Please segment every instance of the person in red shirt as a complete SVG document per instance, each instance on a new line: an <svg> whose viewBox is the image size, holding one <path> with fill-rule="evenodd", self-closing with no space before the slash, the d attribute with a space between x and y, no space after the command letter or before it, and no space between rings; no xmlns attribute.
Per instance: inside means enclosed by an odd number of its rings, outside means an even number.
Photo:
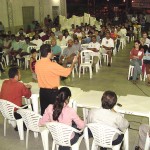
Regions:
<svg viewBox="0 0 150 150"><path fill-rule="evenodd" d="M134 65L133 79L133 83L136 84L136 80L141 73L142 75L142 71L140 66L142 65L142 60L144 53L143 47L142 49L139 39L138 41L137 39L134 43L134 47L133 48L130 52L130 63L133 67Z"/></svg>
<svg viewBox="0 0 150 150"><path fill-rule="evenodd" d="M0 99L8 100L9 101L21 107L22 105L22 98L23 96L27 98L30 98L31 97L31 93L30 88L31 90L31 85L25 85L22 83L18 81L21 79L20 70L19 72L18 68L14 67L12 68L10 68L8 72L9 79L4 81L1 88ZM16 108L14 114L14 115L16 119L20 119L22 117L16 112Z"/></svg>

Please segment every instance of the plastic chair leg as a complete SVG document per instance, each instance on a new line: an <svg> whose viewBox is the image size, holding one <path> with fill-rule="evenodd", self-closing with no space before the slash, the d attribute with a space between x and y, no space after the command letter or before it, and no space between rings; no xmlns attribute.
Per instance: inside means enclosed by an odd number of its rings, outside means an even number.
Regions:
<svg viewBox="0 0 150 150"><path fill-rule="evenodd" d="M83 136L84 134L84 139L86 147L86 150L90 150L89 147L89 140L88 133L88 129L87 126L84 130Z"/></svg>
<svg viewBox="0 0 150 150"><path fill-rule="evenodd" d="M17 119L19 120L16 120L19 134L20 138L20 140L24 140L24 135L23 124L23 120L21 119Z"/></svg>
<svg viewBox="0 0 150 150"><path fill-rule="evenodd" d="M28 149L28 145L29 135L29 129L27 129L26 136L26 149Z"/></svg>
<svg viewBox="0 0 150 150"><path fill-rule="evenodd" d="M4 136L6 136L6 128L7 120L8 119L4 118Z"/></svg>
<svg viewBox="0 0 150 150"><path fill-rule="evenodd" d="M42 141L44 149L45 150L49 150L49 148L48 135L49 131L45 129L45 131L44 129L41 133Z"/></svg>

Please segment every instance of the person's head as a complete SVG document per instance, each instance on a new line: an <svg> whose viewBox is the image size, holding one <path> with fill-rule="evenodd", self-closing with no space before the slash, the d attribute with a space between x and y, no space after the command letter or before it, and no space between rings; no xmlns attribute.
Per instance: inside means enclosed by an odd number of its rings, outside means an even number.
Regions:
<svg viewBox="0 0 150 150"><path fill-rule="evenodd" d="M111 109L116 105L117 101L117 94L116 96L115 92L111 91L105 91L103 94L102 99L101 97L102 108L107 109Z"/></svg>
<svg viewBox="0 0 150 150"><path fill-rule="evenodd" d="M35 34L35 40L38 40L39 39L39 35L37 34Z"/></svg>
<svg viewBox="0 0 150 150"><path fill-rule="evenodd" d="M40 48L41 57L47 58L45 57L51 58L52 57L51 48L50 44L43 44Z"/></svg>
<svg viewBox="0 0 150 150"><path fill-rule="evenodd" d="M70 39L68 41L68 47L72 47L73 43L73 41L74 40Z"/></svg>
<svg viewBox="0 0 150 150"><path fill-rule="evenodd" d="M141 44L139 40L135 40L134 42L134 46L136 50L137 49L140 50L141 48Z"/></svg>
<svg viewBox="0 0 150 150"><path fill-rule="evenodd" d="M29 44L30 42L30 38L28 37L25 38L26 44Z"/></svg>
<svg viewBox="0 0 150 150"><path fill-rule="evenodd" d="M61 87L63 88L60 88L57 95L56 100L53 107L53 119L54 121L58 121L59 116L61 113L64 106L65 104L66 106L69 102L70 96L71 98L71 93L70 89L66 87Z"/></svg>
<svg viewBox="0 0 150 150"><path fill-rule="evenodd" d="M96 43L97 39L96 41L96 36L92 36L92 42L95 43Z"/></svg>
<svg viewBox="0 0 150 150"><path fill-rule="evenodd" d="M78 38L75 38L74 40L74 44L78 44L79 42Z"/></svg>
<svg viewBox="0 0 150 150"><path fill-rule="evenodd" d="M58 37L59 40L62 40L63 36L63 34L59 34Z"/></svg>
<svg viewBox="0 0 150 150"><path fill-rule="evenodd" d="M36 58L37 53L36 49L31 49L31 54L33 58Z"/></svg>
<svg viewBox="0 0 150 150"><path fill-rule="evenodd" d="M108 30L105 35L107 39L110 39L110 32Z"/></svg>
<svg viewBox="0 0 150 150"><path fill-rule="evenodd" d="M19 69L17 67L13 67L9 69L8 74L8 75L10 79L14 79L18 81L22 78L21 77Z"/></svg>
<svg viewBox="0 0 150 150"><path fill-rule="evenodd" d="M52 39L51 41L51 45L52 47L56 45L56 39Z"/></svg>
<svg viewBox="0 0 150 150"><path fill-rule="evenodd" d="M17 42L19 42L19 37L17 35L15 38L16 43Z"/></svg>
<svg viewBox="0 0 150 150"><path fill-rule="evenodd" d="M142 32L144 33L142 34L144 39L146 39L148 37L146 32Z"/></svg>

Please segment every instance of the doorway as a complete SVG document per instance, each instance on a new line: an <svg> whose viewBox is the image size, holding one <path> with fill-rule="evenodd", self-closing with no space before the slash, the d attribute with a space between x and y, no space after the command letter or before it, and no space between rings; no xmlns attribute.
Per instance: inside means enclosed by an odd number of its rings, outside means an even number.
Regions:
<svg viewBox="0 0 150 150"><path fill-rule="evenodd" d="M34 19L34 7L32 6L28 6L26 7L22 7L23 23L23 26L25 31L26 31L28 27L32 22Z"/></svg>

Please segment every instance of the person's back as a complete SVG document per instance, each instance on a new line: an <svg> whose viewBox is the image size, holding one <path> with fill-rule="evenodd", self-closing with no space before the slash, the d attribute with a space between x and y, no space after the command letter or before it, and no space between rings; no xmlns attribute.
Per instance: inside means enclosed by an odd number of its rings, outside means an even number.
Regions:
<svg viewBox="0 0 150 150"><path fill-rule="evenodd" d="M20 78L20 73L17 68L10 68L9 71L9 77L10 79L4 81L2 85L0 96L1 99L7 100L19 106L22 106L22 96L25 96L26 98L30 98L31 94L30 88L32 87L30 86L25 86L23 83L19 82Z"/></svg>
<svg viewBox="0 0 150 150"><path fill-rule="evenodd" d="M117 101L117 97L115 93L111 91L105 91L101 99L102 104L102 108L98 109L92 109L89 114L88 119L90 123L103 123L107 125L109 125L122 131L124 131L127 127L128 129L129 124L127 120L126 119L122 117L122 115L118 113L114 110L114 106L115 106Z"/></svg>
<svg viewBox="0 0 150 150"><path fill-rule="evenodd" d="M81 120L74 109L68 106L71 95L71 93L70 89L66 87L61 87L63 88L60 88L57 94L57 97L55 102L54 105L51 105L51 104L47 107L43 116L39 121L39 126L43 126L44 125L48 122L52 122L54 121L62 123L73 127L78 129L82 129L86 126L85 125L84 121ZM72 144L76 143L76 142L82 134L72 133L71 138L71 139L70 143ZM59 150L70 150L70 147L59 146Z"/></svg>

